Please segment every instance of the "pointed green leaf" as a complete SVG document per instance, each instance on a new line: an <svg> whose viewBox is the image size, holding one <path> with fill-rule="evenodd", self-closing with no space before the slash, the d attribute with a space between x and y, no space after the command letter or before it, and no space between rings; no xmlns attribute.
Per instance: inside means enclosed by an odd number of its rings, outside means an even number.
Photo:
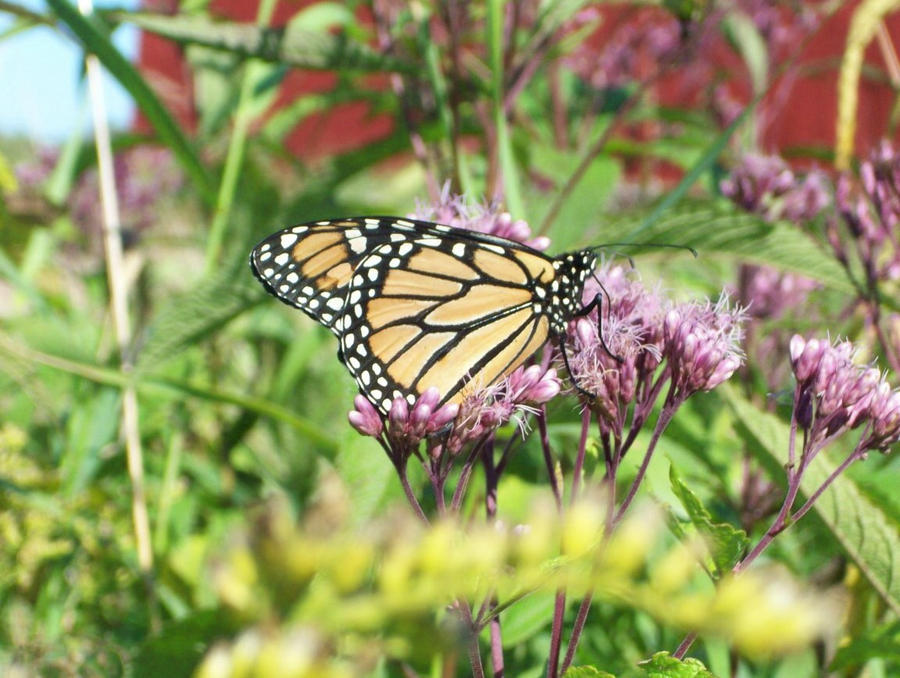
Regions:
<svg viewBox="0 0 900 678"><path fill-rule="evenodd" d="M592 666L580 666L576 667L570 667L564 674L563 678L616 678L613 674L600 670Z"/></svg>
<svg viewBox="0 0 900 678"><path fill-rule="evenodd" d="M671 488L682 504L694 526L706 540L719 576L728 573L750 544L745 532L727 523L714 523L712 517L700 500L680 479L674 465L670 465L670 480Z"/></svg>
<svg viewBox="0 0 900 678"><path fill-rule="evenodd" d="M820 249L817 244L795 226L783 222L774 224L767 223L759 217L739 210L728 202L720 200L691 200L660 214L651 225L634 237L624 235L632 232L635 226L643 221L641 214L632 213L604 222L601 238L615 242L626 240L637 243L648 242L682 245L695 248L701 258L722 255L737 258L742 262L755 263L798 273L816 280L837 291L853 293L853 288L845 272L835 260Z"/></svg>
<svg viewBox="0 0 900 678"><path fill-rule="evenodd" d="M251 24L213 21L204 17L180 15L170 16L147 13L116 13L117 18L134 24L143 29L184 44L198 44L292 67L321 70L393 71L414 72L414 67L396 58L378 53L363 43L350 41L346 36L305 29L292 23L280 28L263 27Z"/></svg>
<svg viewBox="0 0 900 678"><path fill-rule="evenodd" d="M852 639L850 643L839 648L829 667L829 671L840 672L851 667L859 667L871 659L881 659L894 663L900 663L900 620L892 623L863 631L860 635Z"/></svg>
<svg viewBox="0 0 900 678"><path fill-rule="evenodd" d="M650 659L640 663L640 667L648 678L717 678L699 660L692 658L681 660L674 658L667 652L657 652Z"/></svg>
<svg viewBox="0 0 900 678"><path fill-rule="evenodd" d="M235 278L234 271L223 271L216 275L202 279L188 291L169 300L156 314L152 320L147 335L147 339L142 347L136 363L136 370L145 371L156 368L188 347L207 338L239 314L266 299L260 292L249 274Z"/></svg>

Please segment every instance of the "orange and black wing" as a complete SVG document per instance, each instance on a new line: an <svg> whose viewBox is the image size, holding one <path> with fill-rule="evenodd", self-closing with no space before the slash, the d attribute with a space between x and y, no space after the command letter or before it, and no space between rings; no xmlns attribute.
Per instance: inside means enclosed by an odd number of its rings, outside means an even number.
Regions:
<svg viewBox="0 0 900 678"><path fill-rule="evenodd" d="M470 232L454 230L424 235L412 232L380 246L358 264L350 281L343 315L339 320L342 358L364 394L385 413L398 396L411 403L430 387L437 387L443 402L461 402L469 386L488 386L518 367L546 341L550 328L544 298L555 275L554 261L540 253L513 242L494 238L471 237Z"/></svg>
<svg viewBox="0 0 900 678"><path fill-rule="evenodd" d="M282 301L299 308L339 336L341 357L364 394L385 414L397 396L412 402L430 387L437 387L444 402L461 402L468 384L488 386L518 367L546 341L550 328L549 313L557 272L555 261L533 249L505 239L428 222L387 217L362 217L310 223L288 228L265 239L251 252L251 267L267 289Z"/></svg>

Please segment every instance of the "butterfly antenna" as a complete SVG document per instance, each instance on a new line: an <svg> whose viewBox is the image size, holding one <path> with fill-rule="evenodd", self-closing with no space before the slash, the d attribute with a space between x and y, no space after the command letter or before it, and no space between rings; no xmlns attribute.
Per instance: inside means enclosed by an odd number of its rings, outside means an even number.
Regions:
<svg viewBox="0 0 900 678"><path fill-rule="evenodd" d="M699 256L697 250L691 246L666 243L644 242L645 243L629 242L611 242L590 247L588 250L593 251L611 247L631 246L634 247L646 247L687 250L696 258ZM632 257L628 257L630 262Z"/></svg>

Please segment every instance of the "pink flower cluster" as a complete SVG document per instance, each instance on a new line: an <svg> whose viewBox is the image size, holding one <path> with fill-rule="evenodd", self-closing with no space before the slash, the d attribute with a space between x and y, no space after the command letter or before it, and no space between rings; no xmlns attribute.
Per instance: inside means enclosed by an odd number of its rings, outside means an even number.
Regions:
<svg viewBox="0 0 900 678"><path fill-rule="evenodd" d="M629 411L633 409L635 420L640 422L647 416L665 383L671 383L672 400L681 400L700 390L710 390L729 377L744 361L739 345L742 335L743 310L729 308L725 296L717 304L673 303L657 291L651 291L627 274L624 268L606 263L596 274L602 284L602 310L577 320L566 348L573 379L584 395L586 402L600 417L602 426L621 433L624 429ZM600 284L586 285L585 297L590 300L601 290Z"/></svg>
<svg viewBox="0 0 900 678"><path fill-rule="evenodd" d="M799 426L808 431L811 441L824 443L841 433L865 424L869 425L862 444L865 449L885 449L900 440L900 391L893 390L876 368L857 365L854 361L856 350L849 341L833 343L827 340L815 339L806 340L795 334L790 341L791 366L797 382L796 391L795 417Z"/></svg>
<svg viewBox="0 0 900 678"><path fill-rule="evenodd" d="M543 252L549 245L551 240L542 236L532 238L530 227L526 221L519 219L513 219L509 212L501 211L497 204L483 205L471 204L462 196L451 194L448 183L442 189L440 201L436 204L420 204L410 218L428 220L458 228L462 228L519 242Z"/></svg>
<svg viewBox="0 0 900 678"><path fill-rule="evenodd" d="M747 154L725 179L720 182L720 189L724 195L749 212L755 213L770 221L785 219L793 221L808 221L822 213L831 203L828 178L821 172L816 170L810 172L802 179L796 176L780 156L766 156L755 154Z"/></svg>

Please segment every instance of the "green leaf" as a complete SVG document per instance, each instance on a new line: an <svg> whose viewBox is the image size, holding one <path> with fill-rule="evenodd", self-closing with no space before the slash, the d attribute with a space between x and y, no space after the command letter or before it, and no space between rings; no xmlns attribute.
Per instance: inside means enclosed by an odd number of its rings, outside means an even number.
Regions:
<svg viewBox="0 0 900 678"><path fill-rule="evenodd" d="M204 198L210 203L214 202L215 193L208 174L176 121L132 64L114 46L96 15L84 16L67 0L47 0L48 4L89 53L96 55L106 69L133 97L136 104L161 139L173 152Z"/></svg>
<svg viewBox="0 0 900 678"><path fill-rule="evenodd" d="M317 2L302 9L290 20L290 24L299 29L315 32L324 32L334 27L349 27L355 25L355 15L350 8L340 3L332 2Z"/></svg>
<svg viewBox="0 0 900 678"><path fill-rule="evenodd" d="M881 659L893 662L900 662L900 620L893 623L875 628L865 630L848 644L839 648L829 667L829 671L841 672L848 668L864 664L871 659Z"/></svg>
<svg viewBox="0 0 900 678"><path fill-rule="evenodd" d="M766 86L768 79L769 65L768 48L753 20L741 11L732 11L727 14L723 23L723 28L727 37L741 55L750 75L753 94L760 94Z"/></svg>
<svg viewBox="0 0 900 678"><path fill-rule="evenodd" d="M573 666L568 669L563 676L563 678L616 678L613 674L600 670L592 666L583 666L575 667Z"/></svg>
<svg viewBox="0 0 900 678"><path fill-rule="evenodd" d="M146 340L137 359L136 368L139 372L157 368L186 348L208 338L240 313L267 299L256 287L248 270L246 275L238 275L235 282L235 271L228 270L200 280L188 291L169 300L155 315L150 324Z"/></svg>
<svg viewBox="0 0 900 678"><path fill-rule="evenodd" d="M512 648L517 646L529 639L549 625L553 617L555 602L555 593L536 592L526 595L507 608L501 615L501 622L503 637L503 647Z"/></svg>
<svg viewBox="0 0 900 678"><path fill-rule="evenodd" d="M719 576L723 575L729 571L742 555L750 544L745 532L727 523L714 523L712 517L699 499L680 479L674 465L670 465L670 472L669 477L672 490L678 498L696 529L705 537Z"/></svg>
<svg viewBox="0 0 900 678"><path fill-rule="evenodd" d="M900 614L900 561L895 557L900 551L900 537L896 524L889 520L881 508L871 503L860 491L848 476L837 477L828 490L823 493L813 505L813 509L843 548L864 574L874 588L895 614ZM787 462L789 427L774 415L759 411L725 383L718 391L731 407L737 417L742 434L752 452L773 471L778 472ZM801 482L801 492L807 496L813 493L836 467L821 454L812 461Z"/></svg>
<svg viewBox="0 0 900 678"><path fill-rule="evenodd" d="M161 675L174 676L186 676L191 675L215 639L227 637L239 630L240 625L233 615L221 610L203 610L190 617L167 624L163 631L143 644L134 658L133 671L134 678L150 678Z"/></svg>
<svg viewBox="0 0 900 678"><path fill-rule="evenodd" d="M648 660L638 664L648 678L716 678L698 659L690 658L680 660L673 657L667 652L657 652Z"/></svg>
<svg viewBox="0 0 900 678"><path fill-rule="evenodd" d="M169 16L146 13L117 13L115 18L133 23L143 29L184 44L196 44L231 52L244 56L304 69L377 72L386 71L415 72L415 67L396 58L378 53L363 43L349 41L346 36L305 29L293 23L281 28L275 28L232 22L216 22L200 16Z"/></svg>
<svg viewBox="0 0 900 678"><path fill-rule="evenodd" d="M796 227L783 222L771 224L754 215L745 213L724 200L690 200L660 214L653 223L636 235L635 226L643 221L640 213L631 213L605 222L601 237L614 242L625 240L637 243L646 242L678 244L695 248L702 259L715 253L738 258L743 262L756 263L798 273L818 281L837 291L855 293L843 269L833 258L824 254L811 239Z"/></svg>

